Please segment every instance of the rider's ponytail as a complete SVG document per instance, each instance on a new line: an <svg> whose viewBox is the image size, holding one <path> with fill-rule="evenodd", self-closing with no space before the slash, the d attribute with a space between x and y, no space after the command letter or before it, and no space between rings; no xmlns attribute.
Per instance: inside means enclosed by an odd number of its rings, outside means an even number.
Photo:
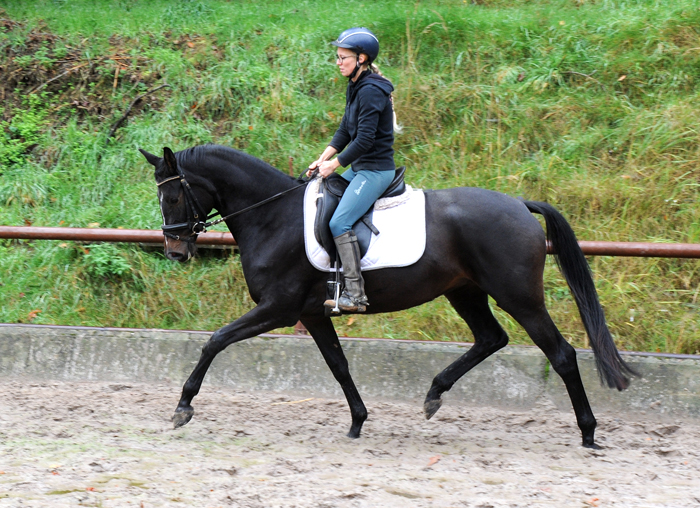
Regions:
<svg viewBox="0 0 700 508"><path fill-rule="evenodd" d="M393 127L395 133L400 134L403 130L402 126L398 124L395 110L394 106L394 102L393 91L390 95L391 105L392 103L393 121ZM371 72L375 73L383 77L383 75L375 63L371 63L369 67Z"/></svg>

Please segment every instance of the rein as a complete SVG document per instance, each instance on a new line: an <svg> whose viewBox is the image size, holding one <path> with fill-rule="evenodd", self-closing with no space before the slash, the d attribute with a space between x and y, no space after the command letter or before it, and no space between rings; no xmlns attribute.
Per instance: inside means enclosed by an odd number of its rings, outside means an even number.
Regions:
<svg viewBox="0 0 700 508"><path fill-rule="evenodd" d="M318 169L314 170L306 181L303 177L304 173L296 180L304 182L291 188L276 194L259 202L245 208L222 217L214 221L209 220L221 214L218 211L208 216L203 220L200 219L200 210L202 209L195 195L186 179L183 170L178 166L177 169L179 174L168 178L156 184L158 187L170 181L179 180L181 185L184 190L188 214L188 222L179 223L170 225L163 224L161 228L165 236L173 239L190 243L196 242L198 234L206 232L209 227L213 226L280 198L285 195L306 185L317 175ZM187 237L182 237L171 232L176 230L188 228L190 233ZM202 213L203 218L206 215Z"/></svg>

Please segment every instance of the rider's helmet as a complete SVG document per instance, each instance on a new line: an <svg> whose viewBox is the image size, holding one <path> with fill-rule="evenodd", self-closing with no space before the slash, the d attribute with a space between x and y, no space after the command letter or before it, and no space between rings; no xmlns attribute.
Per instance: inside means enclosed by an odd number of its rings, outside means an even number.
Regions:
<svg viewBox="0 0 700 508"><path fill-rule="evenodd" d="M335 46L351 50L358 54L363 53L367 55L369 60L367 63L368 65L375 61L379 52L379 45L378 38L369 29L361 27L346 29L338 36L337 40L330 43Z"/></svg>

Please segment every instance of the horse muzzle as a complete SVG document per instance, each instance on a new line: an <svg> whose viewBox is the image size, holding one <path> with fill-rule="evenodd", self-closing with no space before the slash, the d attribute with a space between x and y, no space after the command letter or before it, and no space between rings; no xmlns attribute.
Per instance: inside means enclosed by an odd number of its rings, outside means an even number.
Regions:
<svg viewBox="0 0 700 508"><path fill-rule="evenodd" d="M166 237L165 240L165 246L164 251L165 255L169 260L181 262L186 262L192 257L196 251L196 246L194 242L183 241L181 240L176 240Z"/></svg>

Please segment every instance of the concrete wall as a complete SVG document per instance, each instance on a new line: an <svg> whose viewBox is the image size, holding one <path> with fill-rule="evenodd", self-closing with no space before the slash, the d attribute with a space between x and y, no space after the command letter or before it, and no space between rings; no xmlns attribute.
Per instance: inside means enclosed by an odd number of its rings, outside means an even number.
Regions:
<svg viewBox="0 0 700 508"><path fill-rule="evenodd" d="M0 324L0 377L76 381L163 382L181 385L198 360L201 348L210 334L203 332L66 327ZM218 356L207 375L206 383L254 390L258 389L299 393L314 396L343 397L312 339L305 337L267 335L235 344ZM579 350L578 361L590 402L595 412L641 412L662 417L700 417L700 356L625 354L625 360L645 377L634 380L631 388L621 393L605 388L599 384L592 353ZM355 381L362 396L368 399L407 400L421 403L434 375L468 350L470 344L413 342L375 339L343 339L342 343ZM560 378L549 368L545 356L535 347L511 346L497 353L462 378L444 398L448 403L468 405L496 405L515 409L532 407L544 397L564 410L571 410L568 396Z"/></svg>

